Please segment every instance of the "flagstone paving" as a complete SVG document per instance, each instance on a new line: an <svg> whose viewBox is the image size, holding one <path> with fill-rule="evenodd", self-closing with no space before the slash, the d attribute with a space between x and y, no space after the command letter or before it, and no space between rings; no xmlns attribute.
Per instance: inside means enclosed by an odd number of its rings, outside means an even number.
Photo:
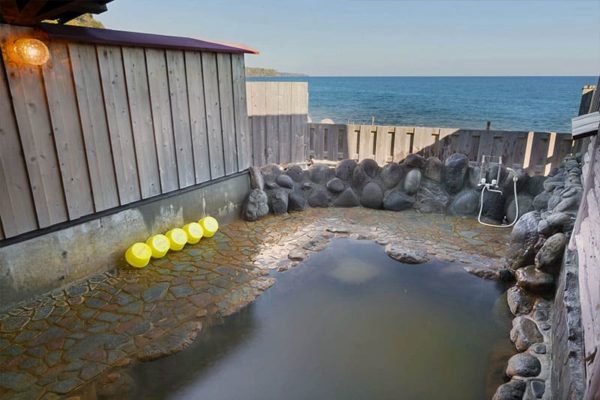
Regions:
<svg viewBox="0 0 600 400"><path fill-rule="evenodd" d="M501 265L510 230L484 227L472 219L417 213L412 211L392 212L359 208L345 209L314 209L282 216L271 216L256 222L235 221L223 227L215 236L151 262L149 266L141 270L120 266L109 272L95 275L86 280L18 304L0 314L0 399L49 399L80 394L88 390L90 382L103 382L112 389L115 383L124 377L112 372L131 363L151 360L184 349L201 332L202 326L235 312L250 302L274 283L276 274L270 270L282 271L295 266L312 253L324 249L331 238L342 236L375 241L383 245L393 241L412 248L425 251L430 256L475 267Z"/></svg>

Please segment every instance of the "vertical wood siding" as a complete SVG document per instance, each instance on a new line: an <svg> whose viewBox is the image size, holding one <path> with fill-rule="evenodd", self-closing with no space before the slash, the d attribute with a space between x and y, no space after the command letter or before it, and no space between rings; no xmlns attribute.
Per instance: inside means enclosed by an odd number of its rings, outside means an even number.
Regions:
<svg viewBox="0 0 600 400"><path fill-rule="evenodd" d="M0 240L170 192L246 169L252 161L249 123L247 118L244 56L240 54L217 54L208 52L153 49L46 41L50 51L50 61L42 67L17 66L3 54L0 65L0 192ZM35 29L0 24L0 44L25 36L37 36Z"/></svg>

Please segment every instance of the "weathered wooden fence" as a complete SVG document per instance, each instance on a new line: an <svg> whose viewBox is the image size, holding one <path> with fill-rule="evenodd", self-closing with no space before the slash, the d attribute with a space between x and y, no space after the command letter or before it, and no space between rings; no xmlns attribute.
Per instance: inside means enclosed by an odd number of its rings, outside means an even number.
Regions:
<svg viewBox="0 0 600 400"><path fill-rule="evenodd" d="M248 113L252 145L253 165L264 165L270 163L280 163L301 162L306 160L306 143L308 112L308 87L306 82L247 82Z"/></svg>
<svg viewBox="0 0 600 400"><path fill-rule="evenodd" d="M345 125L338 125L310 123L308 129L308 156L317 159L338 160L346 158L361 160L367 158L375 159L380 165L390 162L402 161L408 154L417 153L426 157L436 156L443 160L450 155L457 152L466 154L471 161L480 161L482 155L502 156L504 164L521 167L535 174L547 174L553 167L557 166L565 155L571 152L572 144L571 135L567 133L484 130L397 126Z"/></svg>
<svg viewBox="0 0 600 400"><path fill-rule="evenodd" d="M218 53L47 41L52 59L42 67L16 66L4 56L0 68L0 239L14 236L201 183L246 169L251 162L246 102L243 54ZM3 44L19 36L36 36L36 30L0 24L0 40Z"/></svg>

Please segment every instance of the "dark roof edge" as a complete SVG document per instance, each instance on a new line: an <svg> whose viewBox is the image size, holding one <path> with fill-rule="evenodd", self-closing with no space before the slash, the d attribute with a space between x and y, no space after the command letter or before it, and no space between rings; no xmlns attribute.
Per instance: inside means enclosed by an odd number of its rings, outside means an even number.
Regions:
<svg viewBox="0 0 600 400"><path fill-rule="evenodd" d="M114 30L71 26L55 24L39 24L36 27L45 33L49 39L98 44L155 48L187 50L191 50L226 53L249 54L259 54L256 50L246 47L183 37L182 37Z"/></svg>

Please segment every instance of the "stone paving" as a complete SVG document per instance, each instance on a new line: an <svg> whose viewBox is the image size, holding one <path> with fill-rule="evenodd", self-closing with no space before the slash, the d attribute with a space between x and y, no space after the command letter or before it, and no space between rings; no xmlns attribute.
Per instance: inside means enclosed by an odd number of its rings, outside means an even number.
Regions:
<svg viewBox="0 0 600 400"><path fill-rule="evenodd" d="M96 398L102 395L102 388L95 387L90 396L90 382L108 382L105 389L121 377L113 372L131 363L152 360L184 349L201 331L202 325L231 314L250 302L275 282L270 270L283 271L296 265L315 251L323 249L332 237L343 236L374 241L383 245L393 241L426 252L429 256L448 261L462 262L467 267L496 267L501 265L510 230L484 227L471 218L459 218L433 214L420 214L413 211L393 212L360 208L315 209L281 216L270 216L256 222L235 221L223 227L214 237L152 262L146 269L138 270L122 266L113 271L93 276L86 280L18 304L0 314L0 399Z"/></svg>

